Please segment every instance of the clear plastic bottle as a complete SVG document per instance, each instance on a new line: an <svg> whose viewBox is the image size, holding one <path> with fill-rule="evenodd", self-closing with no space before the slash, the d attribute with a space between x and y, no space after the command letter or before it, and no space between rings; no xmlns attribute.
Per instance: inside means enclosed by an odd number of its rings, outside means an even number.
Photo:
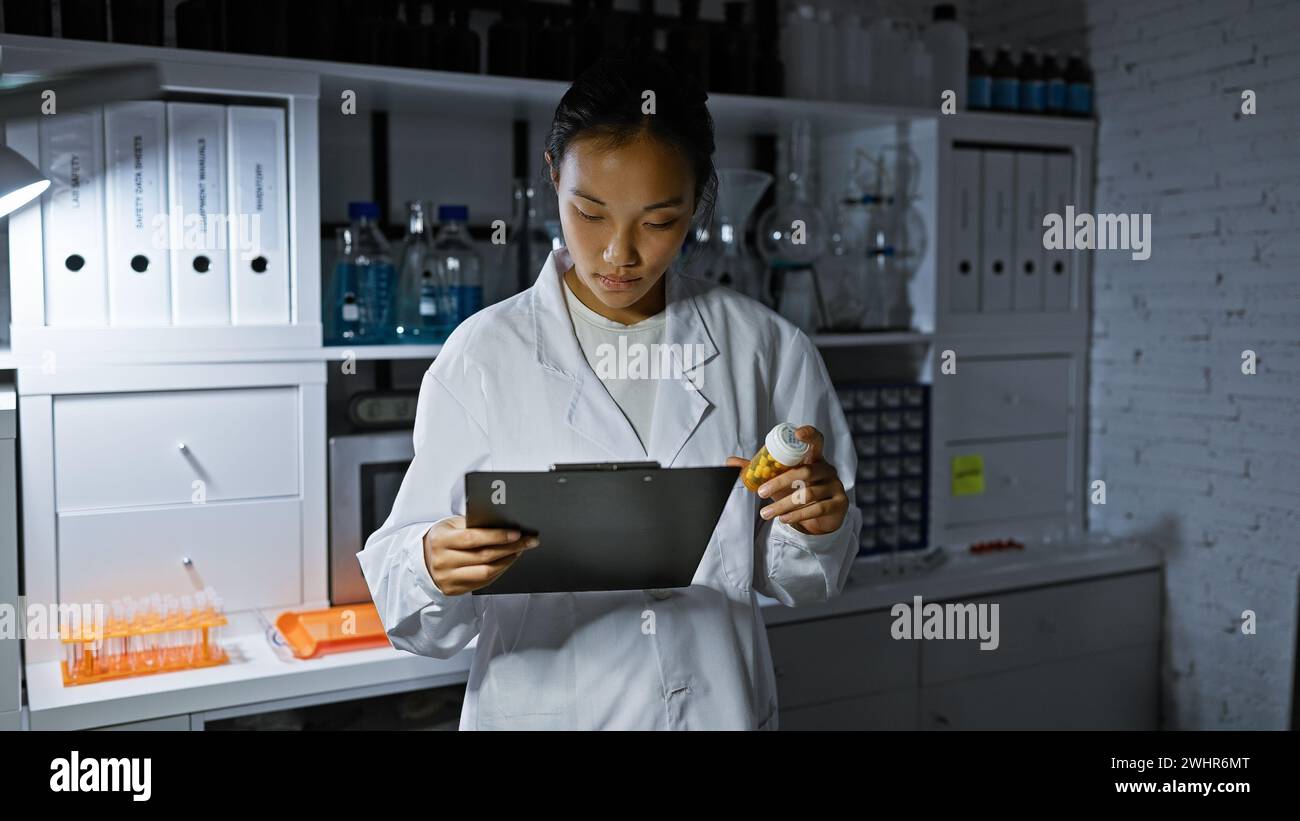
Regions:
<svg viewBox="0 0 1300 821"><path fill-rule="evenodd" d="M968 106L967 78L969 51L968 36L964 26L957 21L955 4L944 3L934 6L932 23L925 29L924 42L932 60L931 97L924 102L925 106L939 106L945 91L952 90L957 96L957 107L965 110Z"/></svg>
<svg viewBox="0 0 1300 821"><path fill-rule="evenodd" d="M433 244L434 269L450 296L451 320L449 328L443 325L443 312L439 311L439 329L448 334L462 321L483 307L483 285L481 260L467 232L468 207L463 205L441 205L439 209L440 230Z"/></svg>
<svg viewBox="0 0 1300 821"><path fill-rule="evenodd" d="M767 434L764 445L745 468L741 480L750 491L757 492L758 488L769 480L800 464L811 446L796 437L795 432L798 427L786 421L777 425Z"/></svg>
<svg viewBox="0 0 1300 821"><path fill-rule="evenodd" d="M355 202L349 204L349 217L352 221L353 261L358 285L359 327L357 341L372 344L379 344L390 341L390 330L392 326L393 300L396 276L388 244L377 224L379 209L375 202Z"/></svg>
<svg viewBox="0 0 1300 821"><path fill-rule="evenodd" d="M397 340L404 343L426 343L432 341L437 323L439 280L433 268L432 250L423 202L411 200L408 204L408 231L402 247L400 263L400 287L397 296L397 322L394 333Z"/></svg>

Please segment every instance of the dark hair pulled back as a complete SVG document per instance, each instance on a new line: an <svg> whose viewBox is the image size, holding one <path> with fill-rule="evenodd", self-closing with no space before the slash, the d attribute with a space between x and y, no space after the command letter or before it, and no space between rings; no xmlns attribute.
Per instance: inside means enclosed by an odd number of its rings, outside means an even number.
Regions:
<svg viewBox="0 0 1300 821"><path fill-rule="evenodd" d="M695 184L695 225L707 224L712 215L718 181L713 159L715 144L712 118L706 105L707 94L694 78L674 68L671 63L653 55L627 58L602 58L581 74L564 94L556 110L546 144L554 168L558 170L570 143L579 137L600 139L610 148L628 143L644 131L674 146L684 155L693 172ZM642 114L645 90L654 92L654 114Z"/></svg>

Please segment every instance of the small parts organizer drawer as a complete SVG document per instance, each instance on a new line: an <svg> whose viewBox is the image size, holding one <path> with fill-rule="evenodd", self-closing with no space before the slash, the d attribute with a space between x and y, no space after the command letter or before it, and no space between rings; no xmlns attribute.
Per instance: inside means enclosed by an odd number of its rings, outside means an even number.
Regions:
<svg viewBox="0 0 1300 821"><path fill-rule="evenodd" d="M985 438L1020 437L1066 433L1069 429L1072 387L1077 359L1067 356L1047 356L1039 358L964 358L955 374L943 377L950 389L945 405L945 441Z"/></svg>
<svg viewBox="0 0 1300 821"><path fill-rule="evenodd" d="M929 512L928 459L930 429L929 408L930 386L910 383L897 384L836 383L836 392L852 433L858 460L853 496L862 514L859 551L862 555L899 549L918 549L926 547Z"/></svg>
<svg viewBox="0 0 1300 821"><path fill-rule="evenodd" d="M53 402L56 508L60 512L195 502L197 493L207 502L299 495L299 400L296 386L271 387L56 396Z"/></svg>

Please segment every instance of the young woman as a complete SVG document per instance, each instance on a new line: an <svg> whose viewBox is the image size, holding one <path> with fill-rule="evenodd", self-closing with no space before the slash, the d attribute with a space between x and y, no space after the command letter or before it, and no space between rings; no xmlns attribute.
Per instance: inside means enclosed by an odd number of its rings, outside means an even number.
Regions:
<svg viewBox="0 0 1300 821"><path fill-rule="evenodd" d="M359 554L361 567L393 646L417 654L447 659L477 637L460 729L773 729L777 722L774 672L756 592L793 607L839 594L857 549L861 514L850 502L857 455L819 351L804 333L763 305L726 288L685 276L676 262L688 230L707 215L717 185L712 124L704 93L661 60L600 62L571 85L557 108L545 155L560 208L565 247L553 252L533 287L471 316L456 329L422 379L413 439L415 455L387 520ZM471 596L510 568L522 551L548 547L506 530L464 527L464 473L477 470L545 470L554 462L656 460L664 467L719 466L743 468L770 428L787 420L811 447L803 463L752 494L738 478L690 587L668 590ZM675 345L677 368L655 370L655 378L620 378L600 361L622 334L629 343Z"/></svg>

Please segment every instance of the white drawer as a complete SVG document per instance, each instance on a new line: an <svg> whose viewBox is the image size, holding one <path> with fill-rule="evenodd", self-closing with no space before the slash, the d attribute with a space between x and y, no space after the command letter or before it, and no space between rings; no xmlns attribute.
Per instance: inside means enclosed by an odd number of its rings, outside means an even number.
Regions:
<svg viewBox="0 0 1300 821"><path fill-rule="evenodd" d="M956 373L943 378L944 398L939 407L946 410L947 416L941 420L945 441L1064 433L1068 430L1075 360L1071 357L1058 357L1013 359L967 358L960 361Z"/></svg>
<svg viewBox="0 0 1300 821"><path fill-rule="evenodd" d="M222 595L227 611L293 605L302 601L301 501L292 499L236 503L220 503L128 511L58 514L58 594L62 602L88 602L98 597L106 601L124 595L137 596L154 592L182 595L211 585Z"/></svg>
<svg viewBox="0 0 1300 821"><path fill-rule="evenodd" d="M193 502L198 481L202 481L207 502L297 495L299 491L299 427L298 388L282 387L57 396L53 402L56 492L56 507L59 512Z"/></svg>
<svg viewBox="0 0 1300 821"><path fill-rule="evenodd" d="M938 489L947 496L948 511L945 518L949 527L992 521L1059 515L1066 514L1071 472L1068 439L1063 436L1018 442L986 443L947 447L941 450L939 466L942 484ZM982 456L984 487L982 494L952 495L952 459L957 456Z"/></svg>

